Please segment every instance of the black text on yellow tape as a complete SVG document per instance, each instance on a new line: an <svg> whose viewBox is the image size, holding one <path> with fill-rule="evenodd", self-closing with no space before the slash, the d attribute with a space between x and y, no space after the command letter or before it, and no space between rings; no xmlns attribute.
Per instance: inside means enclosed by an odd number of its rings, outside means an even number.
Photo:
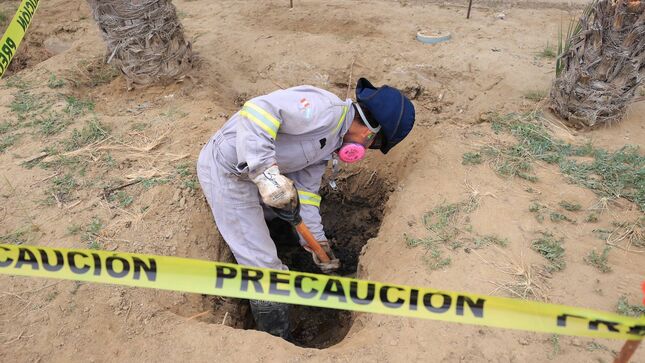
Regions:
<svg viewBox="0 0 645 363"><path fill-rule="evenodd" d="M445 321L568 335L640 340L645 336L645 317L633 318L606 312L567 306L506 298L421 288L316 274L255 268L238 265L183 258L89 250L6 245L0 245L0 274L42 277L105 283L281 302L296 304Z"/></svg>
<svg viewBox="0 0 645 363"><path fill-rule="evenodd" d="M39 0L23 0L20 5L16 13L0 41L0 79L8 67L20 44L30 23L39 3Z"/></svg>

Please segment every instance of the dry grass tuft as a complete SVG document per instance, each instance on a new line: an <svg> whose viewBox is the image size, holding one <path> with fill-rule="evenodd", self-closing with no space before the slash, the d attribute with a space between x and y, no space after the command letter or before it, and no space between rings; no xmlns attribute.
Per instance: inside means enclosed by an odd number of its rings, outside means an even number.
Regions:
<svg viewBox="0 0 645 363"><path fill-rule="evenodd" d="M533 265L526 262L522 256L517 260L509 256L506 252L501 249L496 247L497 251L506 258L506 264L500 264L492 262L486 260L474 250L472 250L483 262L494 267L497 270L507 275L511 276L511 280L505 281L488 281L497 287L490 293L493 294L503 291L517 298L544 301L549 301L547 279L550 276L548 272L543 266Z"/></svg>
<svg viewBox="0 0 645 363"><path fill-rule="evenodd" d="M641 217L632 222L614 223L615 229L611 231L606 240L606 244L610 246L619 248L629 252L640 253L645 253L645 217Z"/></svg>

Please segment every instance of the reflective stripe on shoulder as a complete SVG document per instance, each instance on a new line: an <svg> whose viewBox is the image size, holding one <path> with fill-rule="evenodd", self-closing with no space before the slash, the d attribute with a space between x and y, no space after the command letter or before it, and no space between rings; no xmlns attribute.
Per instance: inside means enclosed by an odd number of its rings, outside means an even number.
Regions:
<svg viewBox="0 0 645 363"><path fill-rule="evenodd" d="M310 192L298 190L299 199L301 204L305 204L312 205L318 207L320 207L321 200L321 196Z"/></svg>
<svg viewBox="0 0 645 363"><path fill-rule="evenodd" d="M341 117L338 122L333 131L334 135L339 130L343 123L346 117L348 111L348 107L347 106L343 106L343 111Z"/></svg>
<svg viewBox="0 0 645 363"><path fill-rule="evenodd" d="M282 123L269 113L263 109L256 105L250 102L246 102L239 114L247 118L255 123L268 133L275 139L277 135L277 132L281 124Z"/></svg>

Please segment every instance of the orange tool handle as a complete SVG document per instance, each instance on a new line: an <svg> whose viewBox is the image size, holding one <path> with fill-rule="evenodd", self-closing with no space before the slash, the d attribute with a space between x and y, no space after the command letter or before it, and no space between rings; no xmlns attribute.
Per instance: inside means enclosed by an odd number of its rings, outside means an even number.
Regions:
<svg viewBox="0 0 645 363"><path fill-rule="evenodd" d="M302 222L296 226L296 229L300 234L306 242L308 247L314 252L322 263L329 263L330 259L320 245L316 240L306 225Z"/></svg>

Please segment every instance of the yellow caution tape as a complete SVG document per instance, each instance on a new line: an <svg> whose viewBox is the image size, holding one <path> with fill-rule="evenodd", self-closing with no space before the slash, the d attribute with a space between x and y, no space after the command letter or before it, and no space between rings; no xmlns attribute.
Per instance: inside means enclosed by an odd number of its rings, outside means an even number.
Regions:
<svg viewBox="0 0 645 363"><path fill-rule="evenodd" d="M8 67L20 44L38 6L40 0L23 0L12 20L0 41L0 79Z"/></svg>
<svg viewBox="0 0 645 363"><path fill-rule="evenodd" d="M645 317L635 318L589 309L530 301L399 285L317 274L249 267L240 265L182 258L92 250L0 245L0 274L42 277L113 284L271 301L295 304L419 318L557 334L635 340L641 340L645 335Z"/></svg>

